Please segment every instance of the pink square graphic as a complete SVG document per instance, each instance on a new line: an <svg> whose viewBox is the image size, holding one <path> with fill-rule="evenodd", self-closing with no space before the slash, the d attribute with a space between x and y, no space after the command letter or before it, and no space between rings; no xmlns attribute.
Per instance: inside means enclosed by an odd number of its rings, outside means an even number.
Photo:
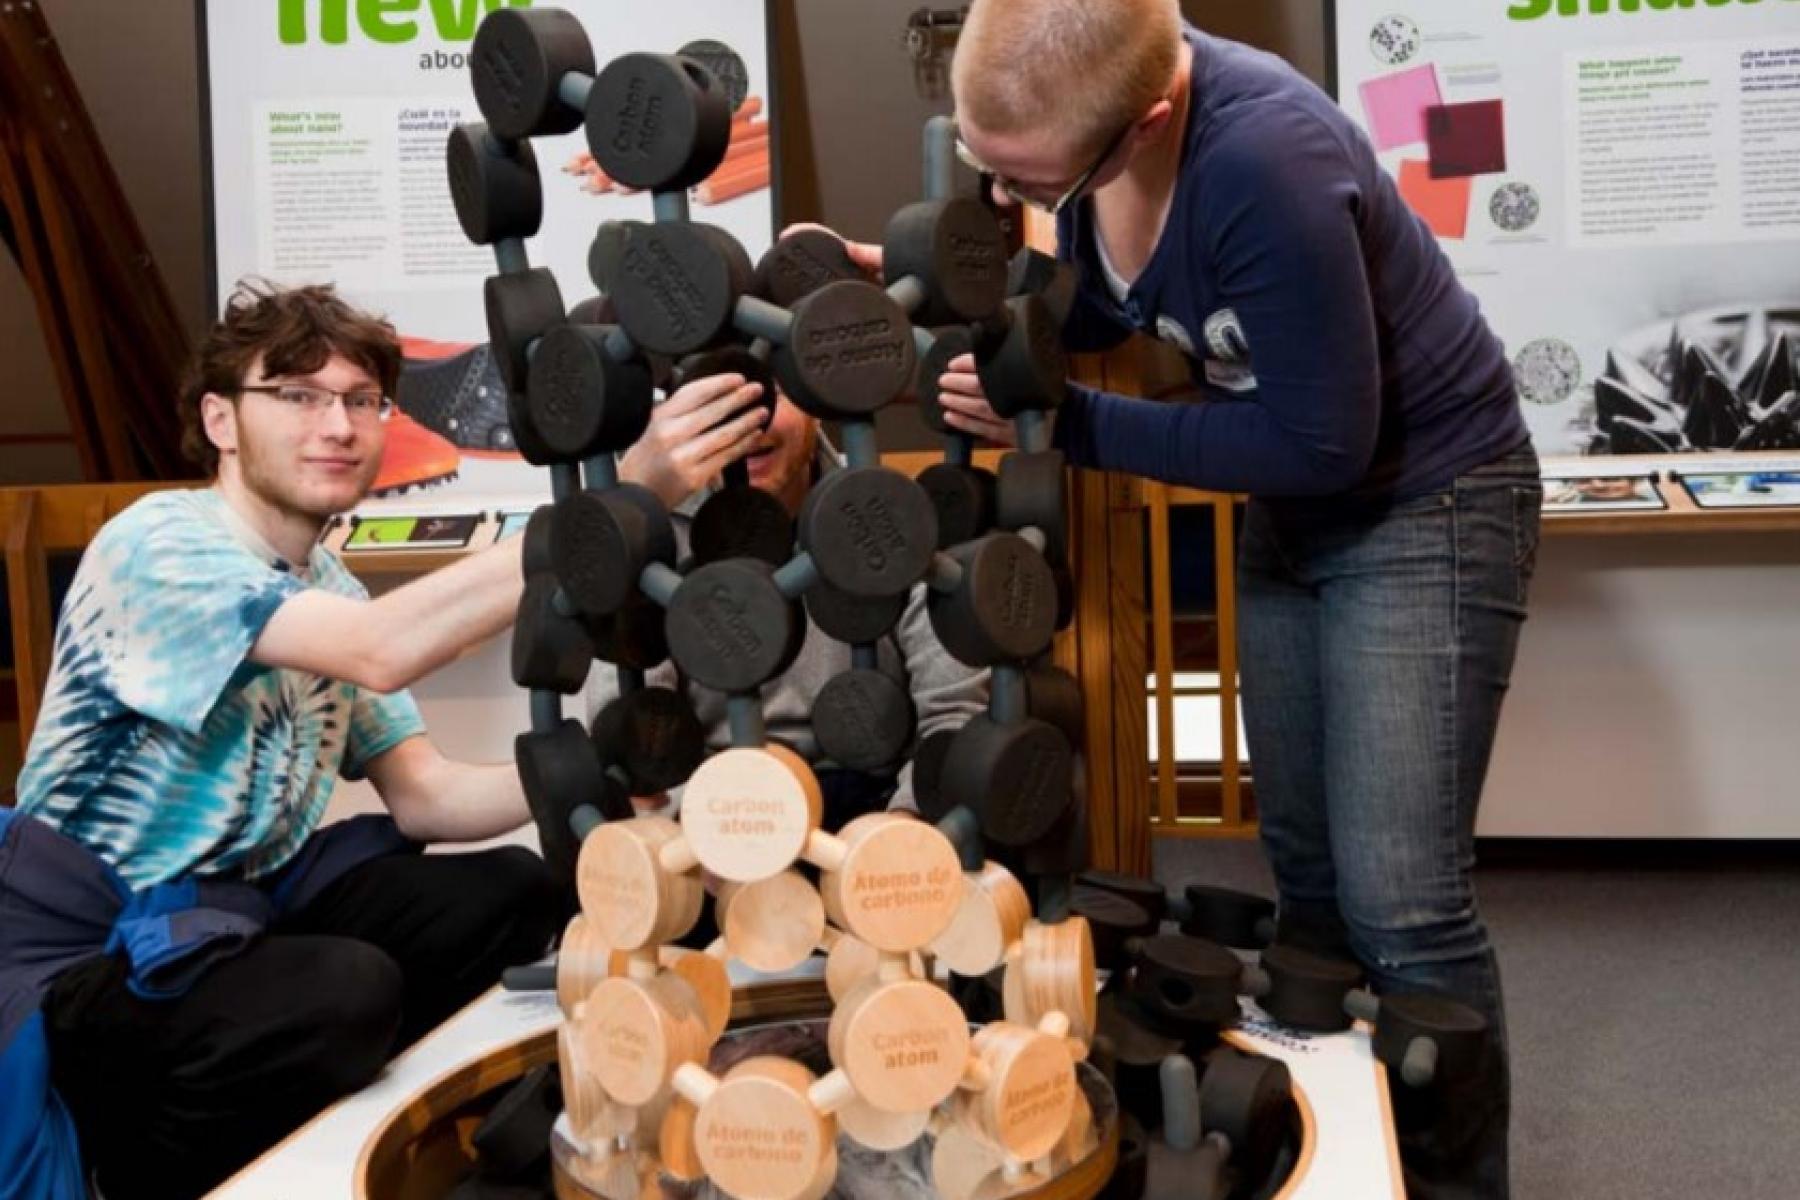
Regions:
<svg viewBox="0 0 1800 1200"><path fill-rule="evenodd" d="M1427 63L1410 69L1366 81L1358 87L1375 148L1382 151L1427 141L1426 110L1442 104L1442 97L1434 64Z"/></svg>

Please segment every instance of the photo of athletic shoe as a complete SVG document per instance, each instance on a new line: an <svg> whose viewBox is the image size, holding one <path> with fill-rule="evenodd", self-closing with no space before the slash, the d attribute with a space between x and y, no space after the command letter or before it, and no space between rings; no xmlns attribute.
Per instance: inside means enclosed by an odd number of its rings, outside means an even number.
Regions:
<svg viewBox="0 0 1800 1200"><path fill-rule="evenodd" d="M404 362L396 399L398 409L427 430L466 453L512 457L517 453L507 418L506 389L486 344L440 342L407 336L402 339Z"/></svg>
<svg viewBox="0 0 1800 1200"><path fill-rule="evenodd" d="M389 497L450 483L457 478L461 459L456 447L409 417L403 409L397 409L385 425L386 442L380 468L371 490L372 496Z"/></svg>

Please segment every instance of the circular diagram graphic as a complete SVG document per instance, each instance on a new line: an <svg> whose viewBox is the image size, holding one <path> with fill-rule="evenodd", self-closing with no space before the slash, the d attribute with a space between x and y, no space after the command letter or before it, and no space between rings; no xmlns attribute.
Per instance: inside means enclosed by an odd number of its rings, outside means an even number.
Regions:
<svg viewBox="0 0 1800 1200"><path fill-rule="evenodd" d="M1522 396L1533 403L1548 405L1562 402L1572 396L1581 380L1582 370L1578 354L1567 342L1554 338L1544 338L1530 342L1522 348L1513 360L1514 371Z"/></svg>
<svg viewBox="0 0 1800 1200"><path fill-rule="evenodd" d="M1418 26L1411 18L1400 15L1389 15L1378 20L1371 31L1369 41L1371 53L1380 62L1389 66L1403 65L1414 58L1420 48L1421 40Z"/></svg>
<svg viewBox="0 0 1800 1200"><path fill-rule="evenodd" d="M1542 210L1541 202L1536 192L1528 183L1508 182L1497 188L1490 199L1489 212L1490 218L1497 227L1509 233L1518 233L1529 229L1537 222Z"/></svg>

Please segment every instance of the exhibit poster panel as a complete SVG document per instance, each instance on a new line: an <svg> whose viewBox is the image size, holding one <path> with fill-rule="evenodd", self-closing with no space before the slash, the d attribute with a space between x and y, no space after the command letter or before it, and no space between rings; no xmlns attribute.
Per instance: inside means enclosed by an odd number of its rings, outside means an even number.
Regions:
<svg viewBox="0 0 1800 1200"><path fill-rule="evenodd" d="M210 236L216 304L222 306L242 279L260 277L283 285L332 281L353 302L388 316L402 335L407 358L376 494L459 499L547 491L546 476L514 453L501 380L487 351L482 281L496 270L493 253L466 241L452 208L444 163L446 136L459 123L478 121L467 58L479 20L507 0L204 0L200 10L208 132ZM694 219L729 230L755 259L773 239L773 106L765 5L753 0L560 0L588 30L598 67L621 53L687 51L713 68L740 97L727 159L691 196ZM594 293L586 263L596 228L605 220L651 220L651 197L615 188L594 165L582 130L533 141L545 196L542 232L525 243L532 265L552 268L568 308Z"/></svg>
<svg viewBox="0 0 1800 1200"><path fill-rule="evenodd" d="M1407 203L1427 223L1507 346L1536 446L1547 456L1800 449L1800 87L1800 0L1337 0L1333 28L1338 100L1364 128Z"/></svg>

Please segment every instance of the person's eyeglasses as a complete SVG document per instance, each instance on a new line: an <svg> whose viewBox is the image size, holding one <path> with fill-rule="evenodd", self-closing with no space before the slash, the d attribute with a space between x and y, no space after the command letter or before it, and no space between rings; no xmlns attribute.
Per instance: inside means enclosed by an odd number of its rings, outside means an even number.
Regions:
<svg viewBox="0 0 1800 1200"><path fill-rule="evenodd" d="M387 421L394 410L393 400L378 391L371 389L358 389L342 392L310 385L291 384L242 385L239 392L252 392L268 395L299 412L311 415L321 415L337 400L341 399L346 413L351 420L370 424Z"/></svg>
<svg viewBox="0 0 1800 1200"><path fill-rule="evenodd" d="M1077 176L1073 183L1053 201L1046 201L984 164L959 136L955 142L955 150L959 159L974 171L989 178L1007 195L1014 200L1054 216L1058 215L1077 199L1119 147L1136 123L1135 119L1123 126L1106 144L1091 164Z"/></svg>

